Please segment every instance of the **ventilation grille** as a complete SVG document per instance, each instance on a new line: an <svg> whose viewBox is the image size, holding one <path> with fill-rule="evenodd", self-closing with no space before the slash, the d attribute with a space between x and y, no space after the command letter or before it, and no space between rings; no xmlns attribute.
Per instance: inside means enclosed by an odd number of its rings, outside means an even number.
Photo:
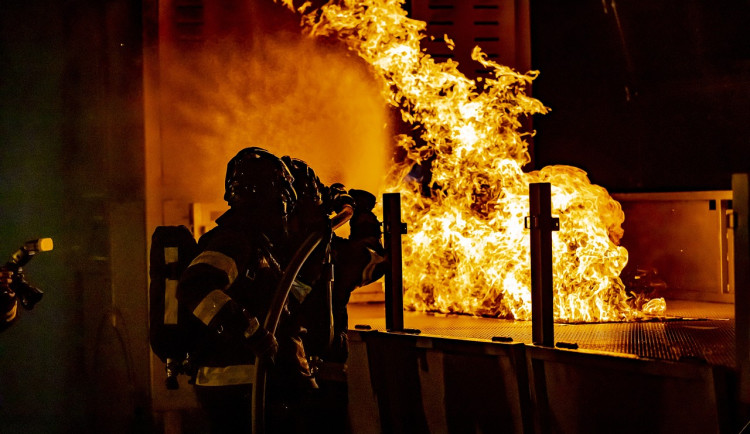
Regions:
<svg viewBox="0 0 750 434"><path fill-rule="evenodd" d="M471 53L475 46L480 46L488 58L505 65L516 67L516 21L515 0L413 0L412 4L411 17L427 22L427 33L430 37L422 43L428 54L438 61L449 59L457 61L462 72L470 78L474 78L488 75L489 71L471 59ZM444 34L448 36L455 44L455 49L451 50L445 43Z"/></svg>
<svg viewBox="0 0 750 434"><path fill-rule="evenodd" d="M179 0L174 3L174 16L176 33L179 40L186 41L199 41L203 39L204 26L205 22L204 13L204 6L202 0Z"/></svg>

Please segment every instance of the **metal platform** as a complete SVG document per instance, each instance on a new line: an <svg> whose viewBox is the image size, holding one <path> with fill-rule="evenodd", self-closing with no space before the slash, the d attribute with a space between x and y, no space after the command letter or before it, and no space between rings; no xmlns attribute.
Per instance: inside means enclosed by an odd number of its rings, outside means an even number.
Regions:
<svg viewBox="0 0 750 434"><path fill-rule="evenodd" d="M642 322L586 324L555 324L555 341L557 346L570 347L622 356L674 361L704 362L714 366L735 367L735 325L733 304L672 300L667 300L667 320ZM484 341L514 342L528 344L532 343L531 321L518 321L457 315L445 315L405 311L404 316L404 328L419 330L420 335ZM385 310L382 303L349 304L349 321L352 328L361 329L365 326L385 332Z"/></svg>

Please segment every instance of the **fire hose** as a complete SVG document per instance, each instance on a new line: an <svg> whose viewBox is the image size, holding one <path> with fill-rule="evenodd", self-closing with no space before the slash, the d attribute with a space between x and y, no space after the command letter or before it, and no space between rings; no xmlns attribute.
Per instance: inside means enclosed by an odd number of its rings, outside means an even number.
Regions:
<svg viewBox="0 0 750 434"><path fill-rule="evenodd" d="M292 285L305 262L325 237L330 237L331 231L337 229L351 219L354 210L350 205L344 205L343 209L330 220L331 228L314 232L308 236L298 249L285 269L281 279L276 289L267 315L264 322L264 328L270 333L275 336L281 316L287 301ZM252 411L253 434L262 434L266 431L264 425L265 407L265 393L268 370L268 361L257 357L256 362L255 378L253 382ZM326 296L330 310L331 293ZM329 324L330 329L334 324Z"/></svg>

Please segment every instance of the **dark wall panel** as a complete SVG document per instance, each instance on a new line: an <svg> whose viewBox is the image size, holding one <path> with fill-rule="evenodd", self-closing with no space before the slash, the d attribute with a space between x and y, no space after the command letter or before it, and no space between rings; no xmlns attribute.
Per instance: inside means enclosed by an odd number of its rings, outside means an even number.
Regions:
<svg viewBox="0 0 750 434"><path fill-rule="evenodd" d="M558 2L543 0L531 2L531 25L532 67L542 72L534 85L534 95L553 110L548 114L534 119L538 135L535 141L535 165L568 164L586 169L593 182L615 191L666 191L730 189L732 173L750 170L750 124L745 121L750 113L750 42L746 29L750 6L744 1L716 2L705 0L676 1L670 0L621 2L590 0L575 2Z"/></svg>
<svg viewBox="0 0 750 434"><path fill-rule="evenodd" d="M33 311L22 311L17 322L0 336L0 430L4 433L109 432L147 432L149 424L148 359L144 214L141 46L141 2L80 0L61 2L27 2L5 1L0 19L0 212L0 246L8 255L27 239L48 236L54 238L55 250L42 254L25 268L29 281L46 292Z"/></svg>

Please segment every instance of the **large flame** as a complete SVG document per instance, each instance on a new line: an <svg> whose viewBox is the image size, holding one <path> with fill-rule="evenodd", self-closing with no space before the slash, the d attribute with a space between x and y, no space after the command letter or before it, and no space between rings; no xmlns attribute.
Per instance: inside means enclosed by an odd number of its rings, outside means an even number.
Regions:
<svg viewBox="0 0 750 434"><path fill-rule="evenodd" d="M477 46L471 56L494 75L478 83L461 74L455 61L435 62L419 45L425 34L426 23L408 18L400 0L340 0L304 13L309 4L302 5L303 22L311 35L338 38L370 65L382 84L382 94L420 134L416 140L406 135L398 136L398 144L406 153L404 160L396 163L389 177L389 191L400 191L409 235L404 238L404 300L411 309L527 319L531 317L529 236L523 225L528 211L529 183L548 182L552 185L552 211L560 220L560 231L553 234L555 316L558 321L619 321L641 317L644 310L631 304L619 275L627 261L627 251L618 244L624 215L619 204L601 187L591 184L583 170L567 166L552 166L527 174L521 169L530 159L521 117L548 112L545 105L525 93L537 72L522 74L490 60ZM430 194L424 194L422 183L409 173L417 164L430 164ZM664 313L662 300L649 304L649 313ZM282 0L288 7L293 8L292 0Z"/></svg>

